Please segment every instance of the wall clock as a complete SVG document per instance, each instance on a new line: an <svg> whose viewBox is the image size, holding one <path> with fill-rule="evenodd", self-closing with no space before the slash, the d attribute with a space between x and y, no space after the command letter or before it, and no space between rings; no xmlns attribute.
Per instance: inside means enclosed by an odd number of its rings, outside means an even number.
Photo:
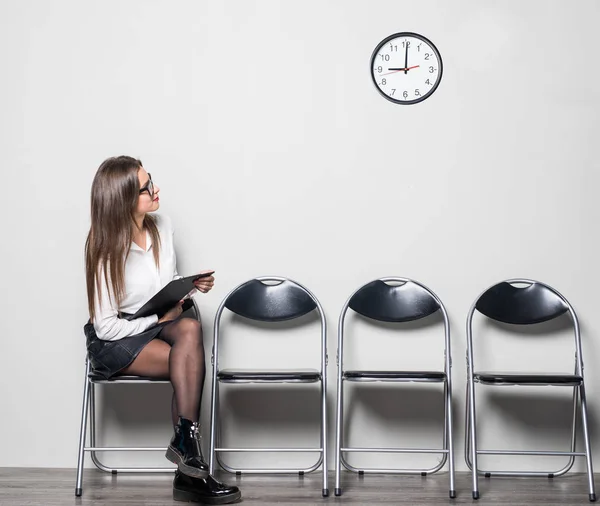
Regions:
<svg viewBox="0 0 600 506"><path fill-rule="evenodd" d="M441 56L438 50L430 40L418 34L410 32L401 32L389 36L380 42L375 49L371 58L371 76L378 91L387 99L394 103L408 105L418 103L428 98L435 92L442 78L443 68Z"/></svg>

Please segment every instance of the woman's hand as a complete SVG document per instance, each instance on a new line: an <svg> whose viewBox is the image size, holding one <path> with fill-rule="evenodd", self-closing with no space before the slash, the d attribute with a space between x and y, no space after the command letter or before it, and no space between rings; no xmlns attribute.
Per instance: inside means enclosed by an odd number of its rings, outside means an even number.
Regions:
<svg viewBox="0 0 600 506"><path fill-rule="evenodd" d="M209 291L213 288L215 279L213 274L209 276L200 278L194 282L194 284L197 290L203 293L207 293ZM215 272L213 271L203 271L206 272Z"/></svg>
<svg viewBox="0 0 600 506"><path fill-rule="evenodd" d="M166 313L163 317L158 320L158 323L161 323L175 320L176 319L182 314L182 309L183 301L181 301Z"/></svg>

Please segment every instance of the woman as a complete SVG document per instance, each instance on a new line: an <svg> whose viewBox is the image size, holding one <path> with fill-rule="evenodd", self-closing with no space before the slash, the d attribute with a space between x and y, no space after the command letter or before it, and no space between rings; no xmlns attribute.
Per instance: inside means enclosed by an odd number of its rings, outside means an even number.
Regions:
<svg viewBox="0 0 600 506"><path fill-rule="evenodd" d="M201 323L194 319L182 317L182 301L161 317L154 315L131 320L127 319L164 286L177 276L172 225L165 216L148 214L159 209L159 187L155 186L139 160L126 156L108 158L100 166L93 181L91 195L91 226L85 246L88 305L90 320L85 327L88 353L95 371L107 378L117 375L135 375L169 379L173 386L172 415L175 432L165 456L178 466L173 484L173 496L177 500L224 504L241 498L240 489L222 484L210 476L201 452L198 421L205 374L205 362ZM205 294L213 288L213 275L198 279L195 284L197 290Z"/></svg>

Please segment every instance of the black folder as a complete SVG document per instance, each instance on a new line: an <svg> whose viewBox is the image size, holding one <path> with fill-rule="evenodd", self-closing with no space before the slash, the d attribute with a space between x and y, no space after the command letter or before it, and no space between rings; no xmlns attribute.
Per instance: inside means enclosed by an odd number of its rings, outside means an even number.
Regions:
<svg viewBox="0 0 600 506"><path fill-rule="evenodd" d="M210 272L198 274L177 279L171 281L147 302L133 315L127 319L135 319L156 314L160 319L165 313L171 309L180 301L190 294L195 287L193 282L201 278L210 276L215 272Z"/></svg>

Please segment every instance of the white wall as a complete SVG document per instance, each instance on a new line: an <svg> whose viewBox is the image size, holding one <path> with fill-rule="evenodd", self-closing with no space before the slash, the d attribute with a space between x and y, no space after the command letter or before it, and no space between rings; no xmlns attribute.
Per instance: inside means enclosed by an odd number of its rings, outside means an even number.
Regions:
<svg viewBox="0 0 600 506"><path fill-rule="evenodd" d="M212 318L220 300L233 286L255 275L287 275L307 285L320 298L329 319L330 420L334 415L336 326L340 308L353 289L375 277L393 275L413 277L432 287L446 303L452 323L456 411L457 469L466 469L462 458L465 369L464 318L473 299L487 286L506 277L524 276L549 282L571 299L581 318L595 456L600 459L598 370L600 324L596 316L598 282L597 132L599 127L598 2L507 2L477 1L247 1L209 2L4 0L0 4L0 124L1 210L5 217L1 256L2 307L0 365L0 466L75 467L83 376L86 309L82 250L89 223L89 190L96 168L105 157L125 153L141 158L161 189L162 212L170 214L177 228L180 272L190 273L202 268L216 268L218 282L211 295L199 297L208 345L211 341ZM376 44L389 34L404 30L422 33L439 47L445 66L441 86L430 99L414 107L397 106L381 98L370 81L369 58ZM148 389L109 392L113 399L101 415L115 442L147 439L161 446L170 436L167 388L157 397ZM483 440L493 446L506 446L506 434L519 433L518 440L563 448L554 419L564 420L565 403L555 409L539 403L537 418L520 412L531 400L504 389L486 403L504 418L489 425ZM409 393L408 401L387 402L370 386L357 397L352 440L385 442L382 428L413 428L415 436L400 433L392 445L418 443L434 431L424 414L411 414L404 426L384 418L440 396ZM281 443L285 432L262 417L268 399L257 392L229 396L224 405L238 406L228 437L235 441L244 434L255 445L272 435ZM526 364L572 370L572 351L554 339ZM296 440L310 444L310 416L300 409L289 427ZM262 356L246 343L230 350L232 361ZM385 358L408 355L415 347L393 339ZM389 331L362 324L371 344ZM502 355L489 355L493 366L499 364ZM150 462L163 463L163 456L147 457ZM246 455L244 463L264 462ZM206 424L208 404L201 410Z"/></svg>

